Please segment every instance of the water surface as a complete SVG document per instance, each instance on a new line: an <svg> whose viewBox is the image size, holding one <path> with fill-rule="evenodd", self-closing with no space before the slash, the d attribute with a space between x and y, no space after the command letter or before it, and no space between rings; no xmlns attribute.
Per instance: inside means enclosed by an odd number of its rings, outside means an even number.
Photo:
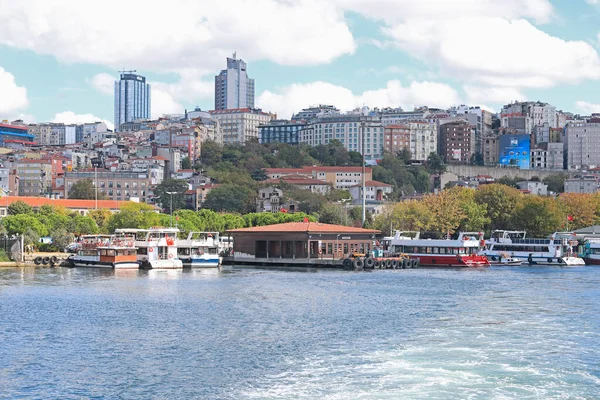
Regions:
<svg viewBox="0 0 600 400"><path fill-rule="evenodd" d="M339 271L242 269L229 267L222 270L173 271L102 271L79 269L0 269L0 398L188 399L468 399L600 399L600 268L501 267L478 270L388 270L360 273Z"/></svg>

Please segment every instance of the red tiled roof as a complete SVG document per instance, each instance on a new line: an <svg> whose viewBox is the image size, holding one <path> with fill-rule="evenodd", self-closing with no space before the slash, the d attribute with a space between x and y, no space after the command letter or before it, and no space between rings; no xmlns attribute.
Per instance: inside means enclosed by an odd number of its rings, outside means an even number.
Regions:
<svg viewBox="0 0 600 400"><path fill-rule="evenodd" d="M11 125L9 124L4 124L0 123L0 127L9 128L17 129L26 131L27 133L28 129L27 127Z"/></svg>
<svg viewBox="0 0 600 400"><path fill-rule="evenodd" d="M371 180L365 182L365 186L368 187L391 187L393 186L382 182ZM352 186L353 187L360 187L363 185L361 184L363 183Z"/></svg>
<svg viewBox="0 0 600 400"><path fill-rule="evenodd" d="M155 156L151 158L153 158L153 159L161 161L168 161L169 159L162 156Z"/></svg>
<svg viewBox="0 0 600 400"><path fill-rule="evenodd" d="M39 197L17 196L6 196L0 201L0 205L10 204L17 201L22 201L34 208L39 207L46 204L56 206L60 206L71 209L96 209L96 200L64 199L52 199ZM97 200L97 208L118 209L122 206L133 203L129 201L101 200Z"/></svg>
<svg viewBox="0 0 600 400"><path fill-rule="evenodd" d="M309 233L347 233L380 234L381 232L377 230L366 229L346 226L327 224L312 222L288 222L290 223L285 223L247 228L234 229L226 231L229 233L239 233L250 232L261 233L265 232L284 233L300 233L304 232Z"/></svg>
<svg viewBox="0 0 600 400"><path fill-rule="evenodd" d="M294 177L283 177L281 178L277 178L269 179L264 182L269 183L279 183L282 181L294 185L326 185L324 186L330 185L328 182L316 179L305 178L299 177L298 178Z"/></svg>
<svg viewBox="0 0 600 400"><path fill-rule="evenodd" d="M339 166L340 167L332 166L320 166L316 167L311 167L312 171L323 172L354 172L354 173L358 172L362 172L362 167L358 166L359 167ZM365 167L365 172L367 173L371 173L371 168L367 167Z"/></svg>

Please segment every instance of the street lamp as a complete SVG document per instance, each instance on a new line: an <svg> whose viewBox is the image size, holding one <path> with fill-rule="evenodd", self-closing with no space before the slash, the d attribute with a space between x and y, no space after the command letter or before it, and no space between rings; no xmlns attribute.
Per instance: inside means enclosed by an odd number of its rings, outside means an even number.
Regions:
<svg viewBox="0 0 600 400"><path fill-rule="evenodd" d="M170 226L173 227L173 194L177 194L177 192L172 192L166 191L165 193L170 195L170 217L171 223L170 221Z"/></svg>

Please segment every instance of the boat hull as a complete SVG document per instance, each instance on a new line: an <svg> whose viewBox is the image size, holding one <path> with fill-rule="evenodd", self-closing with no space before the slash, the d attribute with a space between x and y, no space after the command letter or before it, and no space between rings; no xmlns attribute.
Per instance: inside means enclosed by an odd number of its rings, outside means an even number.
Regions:
<svg viewBox="0 0 600 400"><path fill-rule="evenodd" d="M218 268L221 264L222 258L217 256L212 257L193 257L189 258L181 259L183 266L183 268Z"/></svg>
<svg viewBox="0 0 600 400"><path fill-rule="evenodd" d="M157 260L143 261L140 266L140 268L145 269L182 269L183 267L182 261L179 259L170 259L166 260Z"/></svg>
<svg viewBox="0 0 600 400"><path fill-rule="evenodd" d="M449 255L445 256L441 255L430 255L408 254L411 258L415 258L419 259L421 267L453 268L471 268L488 267L491 265L485 256L463 256Z"/></svg>
<svg viewBox="0 0 600 400"><path fill-rule="evenodd" d="M598 258L594 256L587 256L589 257L585 257L584 260L586 265L600 265L600 258Z"/></svg>
<svg viewBox="0 0 600 400"><path fill-rule="evenodd" d="M107 262L85 259L70 258L68 259L74 267L83 268L111 269L139 269L139 263L135 262Z"/></svg>

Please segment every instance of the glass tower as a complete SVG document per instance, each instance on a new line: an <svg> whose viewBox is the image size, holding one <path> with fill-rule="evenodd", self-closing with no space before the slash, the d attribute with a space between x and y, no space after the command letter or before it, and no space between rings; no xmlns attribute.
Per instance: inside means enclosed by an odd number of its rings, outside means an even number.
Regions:
<svg viewBox="0 0 600 400"><path fill-rule="evenodd" d="M215 110L235 109L244 108L254 108L254 80L249 78L247 74L247 67L244 61L236 58L235 52L232 58L227 58L227 69L221 71L219 75L215 76Z"/></svg>
<svg viewBox="0 0 600 400"><path fill-rule="evenodd" d="M114 88L114 118L115 130L119 131L120 125L124 123L142 119L146 120L150 119L151 86L146 83L146 77L132 73L136 71L122 71L119 81L115 81Z"/></svg>

